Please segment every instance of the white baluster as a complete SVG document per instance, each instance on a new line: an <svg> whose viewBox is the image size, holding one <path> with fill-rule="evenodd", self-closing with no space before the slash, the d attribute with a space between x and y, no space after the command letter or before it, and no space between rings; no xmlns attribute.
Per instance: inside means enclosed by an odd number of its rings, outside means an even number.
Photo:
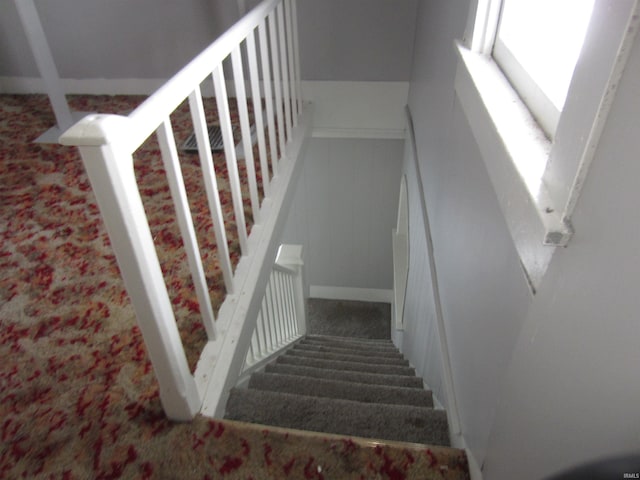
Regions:
<svg viewBox="0 0 640 480"><path fill-rule="evenodd" d="M185 187L172 128L168 117L162 123L156 132L163 160L180 230L200 308L203 323L209 340L214 340L216 336L215 320L212 307L196 235L189 206Z"/></svg>
<svg viewBox="0 0 640 480"><path fill-rule="evenodd" d="M269 53L269 44L267 40L266 29L266 21L262 21L258 27L261 59L262 73L265 95L265 103L268 129L271 160L274 177L277 173L277 159L278 161L276 134L274 115L273 97Z"/></svg>
<svg viewBox="0 0 640 480"><path fill-rule="evenodd" d="M277 37L276 14L274 10L269 16L269 24L270 42L273 71L273 84L275 92L275 105L279 144L280 150L280 156L278 160L284 155L285 147L285 128L283 119L282 88L280 74L279 51Z"/></svg>
<svg viewBox="0 0 640 480"><path fill-rule="evenodd" d="M283 314L282 315L282 321L283 329L285 333L285 339L289 339L289 327L288 329L289 312L287 298L287 293L285 283L285 279L286 275L279 271L279 280L281 287L281 298Z"/></svg>
<svg viewBox="0 0 640 480"><path fill-rule="evenodd" d="M284 2L280 2L277 7L278 25L278 29L280 45L280 53L283 95L286 135L287 141L291 141L292 129L291 109L288 65L288 58L286 42L286 27L284 19Z"/></svg>
<svg viewBox="0 0 640 480"><path fill-rule="evenodd" d="M246 43L250 78L256 129L258 144L258 149L261 169L263 190L265 198L270 195L270 183L264 126L262 105L262 101L260 91L255 40L255 33L253 30L247 38Z"/></svg>
<svg viewBox="0 0 640 480"><path fill-rule="evenodd" d="M275 336L272 326L272 319L273 315L272 310L269 299L269 295L265 294L263 300L264 324L267 331L268 347L268 352L270 353L274 350L275 340L274 342ZM269 290L269 284L267 284L266 291L267 293Z"/></svg>
<svg viewBox="0 0 640 480"><path fill-rule="evenodd" d="M240 45L233 50L231 55L237 105L241 129L242 142L244 153L250 196L250 200L254 222L259 223L259 202L257 188L252 138L247 106L247 101L245 87L245 83Z"/></svg>
<svg viewBox="0 0 640 480"><path fill-rule="evenodd" d="M234 293L232 268L227 241L223 214L217 184L217 180L208 134L200 87L199 86L189 95L189 102L194 129L197 141L205 188L217 246L217 254L227 293Z"/></svg>
<svg viewBox="0 0 640 480"><path fill-rule="evenodd" d="M248 250L247 233L241 189L234 144L233 134L224 75L222 70L222 66L217 66L212 73L215 94L224 146L226 161L229 177L229 182L233 201L234 211L240 246L243 255L248 255Z"/></svg>
<svg viewBox="0 0 640 480"><path fill-rule="evenodd" d="M291 337L291 332L289 324L290 322L290 308L288 294L288 290L286 282L287 280L287 274L280 272L279 274L282 294L282 298L283 310L284 311L282 320L283 324L283 328L285 332L285 339L287 340Z"/></svg>
<svg viewBox="0 0 640 480"><path fill-rule="evenodd" d="M257 321L256 330L258 341L260 357L264 356L267 349L265 336L263 310L262 309L258 313L258 317Z"/></svg>
<svg viewBox="0 0 640 480"><path fill-rule="evenodd" d="M295 53L293 36L294 38L294 31L292 25L292 4L291 0L285 0L285 10L286 32L288 57L289 79L291 96L290 97L290 105L292 113L292 118L293 126L298 126L297 97L296 92L297 84L295 78Z"/></svg>
<svg viewBox="0 0 640 480"><path fill-rule="evenodd" d="M295 334L295 313L294 304L293 289L292 276L288 274L285 279L286 285L287 298L288 310L288 328L291 336L293 337Z"/></svg>
<svg viewBox="0 0 640 480"><path fill-rule="evenodd" d="M297 95L296 102L298 115L302 114L302 93L301 84L300 61L299 48L298 29L297 6L297 0L291 0L292 7L293 27L294 52L295 70L296 91Z"/></svg>
<svg viewBox="0 0 640 480"><path fill-rule="evenodd" d="M255 357L253 342L254 344L254 339L255 333L249 344L249 350L247 354L247 359L246 357L245 363L250 365L254 363L255 363L256 359L256 355Z"/></svg>
<svg viewBox="0 0 640 480"><path fill-rule="evenodd" d="M284 311L282 301L282 293L281 286L279 281L279 277L280 273L274 270L273 275L273 281L274 287L272 291L274 292L274 301L276 306L277 314L275 319L276 323L279 333L279 343L283 343L282 342L285 337L285 334L283 328L283 323Z"/></svg>

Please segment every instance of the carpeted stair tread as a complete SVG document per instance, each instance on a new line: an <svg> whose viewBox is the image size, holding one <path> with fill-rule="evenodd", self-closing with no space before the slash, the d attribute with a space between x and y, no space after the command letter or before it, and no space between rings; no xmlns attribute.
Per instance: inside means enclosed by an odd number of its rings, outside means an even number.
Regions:
<svg viewBox="0 0 640 480"><path fill-rule="evenodd" d="M298 343L301 345L317 348L321 347L325 348L345 350L369 353L401 354L394 345L380 346L374 346L359 344L351 344L343 342L328 342L305 339Z"/></svg>
<svg viewBox="0 0 640 480"><path fill-rule="evenodd" d="M373 354L381 357L388 358L404 358L401 353L396 351L376 350L371 351L367 350L354 349L346 347L336 347L324 345L309 344L303 343L297 343L293 350L332 353L366 356Z"/></svg>
<svg viewBox="0 0 640 480"><path fill-rule="evenodd" d="M367 403L376 403L409 405L430 408L434 406L431 392L422 389L394 387L383 385L371 385L337 380L323 379L271 373L255 373L250 377L249 388L260 390L275 391L293 394L306 395L327 398L345 399Z"/></svg>
<svg viewBox="0 0 640 480"><path fill-rule="evenodd" d="M305 343L332 345L339 346L337 345L348 346L358 348L386 349L397 350L394 344L389 340L378 340L358 339L354 339L350 337L335 337L331 336L309 335L302 341Z"/></svg>
<svg viewBox="0 0 640 480"><path fill-rule="evenodd" d="M368 355L366 356L327 352L314 352L299 350L294 347L294 348L287 351L286 355L306 358L354 362L359 363L365 363L373 365L392 365L408 367L410 362L402 358L395 358L381 357L377 355Z"/></svg>
<svg viewBox="0 0 640 480"><path fill-rule="evenodd" d="M225 418L229 419L312 431L352 435L372 438L449 446L446 415L444 411L405 405L369 404L347 400L332 399L248 389L232 389L228 403Z"/></svg>
<svg viewBox="0 0 640 480"><path fill-rule="evenodd" d="M317 379L332 379L363 384L393 386L417 389L423 389L423 382L419 377L413 376L401 376L339 370L305 366L289 365L273 362L265 367L265 372L270 373L277 373L285 375L292 375L304 377L309 377Z"/></svg>
<svg viewBox="0 0 640 480"><path fill-rule="evenodd" d="M410 367L391 365L372 365L364 363L333 360L315 359L284 354L275 359L277 363L292 365L309 366L319 368L327 368L337 370L343 370L394 375L415 376L415 370Z"/></svg>
<svg viewBox="0 0 640 480"><path fill-rule="evenodd" d="M354 343L379 344L393 344L390 338L373 338L357 337L347 336L329 335L313 334L309 334L304 338L312 340L325 340L329 341L333 340Z"/></svg>

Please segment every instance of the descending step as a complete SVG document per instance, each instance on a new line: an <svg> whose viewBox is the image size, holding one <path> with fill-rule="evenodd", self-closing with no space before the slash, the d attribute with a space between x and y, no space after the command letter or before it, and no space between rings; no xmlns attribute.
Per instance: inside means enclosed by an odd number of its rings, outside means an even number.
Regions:
<svg viewBox="0 0 640 480"><path fill-rule="evenodd" d="M324 378L364 384L374 384L421 389L423 385L420 378L413 376L401 376L337 370L273 363L265 367L265 372L287 374L320 379Z"/></svg>
<svg viewBox="0 0 640 480"><path fill-rule="evenodd" d="M393 351L397 351L393 343L389 340L352 338L348 337L337 337L314 335L308 335L303 342L311 344L317 344L339 346L346 346L350 348L377 349L388 349Z"/></svg>
<svg viewBox="0 0 640 480"><path fill-rule="evenodd" d="M287 393L329 398L339 398L369 403L378 403L408 405L424 407L433 407L432 395L430 391L414 388L406 388L381 385L369 385L337 380L322 379L274 373L254 373L251 378L249 388L259 390L279 391Z"/></svg>
<svg viewBox="0 0 640 480"><path fill-rule="evenodd" d="M359 355L367 357L371 352L371 350L367 350L355 349L346 347L307 343L303 341L303 342L297 344L294 349L300 351L335 353L339 353L353 355ZM389 349L387 352L387 349L374 350L378 357L391 358L404 358L401 354L396 351Z"/></svg>
<svg viewBox="0 0 640 480"><path fill-rule="evenodd" d="M250 389L234 389L229 399L225 418L297 429L390 440L449 446L446 412L427 408L403 405L371 404L347 400L323 398L285 393L261 391Z"/></svg>
<svg viewBox="0 0 640 480"><path fill-rule="evenodd" d="M398 366L409 367L409 362L403 358L399 358L374 356L355 355L330 352L316 352L301 350L295 348L288 350L287 355L292 356L296 356L301 358L316 359L341 361L372 364L383 365L394 365Z"/></svg>
<svg viewBox="0 0 640 480"><path fill-rule="evenodd" d="M233 388L228 401L225 418L274 426L387 440L411 442L445 446L449 445L447 419L445 411L433 409L432 393L423 389L422 380L415 376L415 371L389 340L375 340L309 335L265 367L264 371L252 374L247 389Z"/></svg>
<svg viewBox="0 0 640 480"><path fill-rule="evenodd" d="M338 370L343 370L394 375L415 376L415 370L410 367L391 365L374 365L357 362L344 361L298 357L287 353L275 359L277 363L293 365L307 366L321 368L328 368Z"/></svg>

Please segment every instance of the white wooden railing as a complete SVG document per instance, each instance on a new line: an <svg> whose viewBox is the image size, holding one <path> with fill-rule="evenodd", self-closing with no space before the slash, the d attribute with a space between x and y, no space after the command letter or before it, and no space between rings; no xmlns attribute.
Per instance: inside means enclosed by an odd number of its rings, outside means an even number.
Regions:
<svg viewBox="0 0 640 480"><path fill-rule="evenodd" d="M78 146L108 231L112 245L159 383L161 400L166 413L171 419L188 420L199 412L212 416L220 413L228 392L240 373L247 352L278 245L278 234L283 224L310 125L309 105L304 105L301 98L295 0L265 0L250 12L193 60L129 115L90 115L66 131L60 139L62 144ZM133 154L154 132L158 141L192 278L208 340L194 374L190 372L140 194L133 167ZM227 295L215 320L188 200L175 141L169 116L187 98L196 136L205 188ZM222 134L241 255L234 273L227 243L228 226L224 222L207 130L201 85L213 86ZM254 225L249 236L246 228L227 89L228 85L235 91ZM259 202L247 102L247 85L252 99L264 194L263 202ZM226 80L222 62L230 58L233 76ZM248 79L244 72L245 63L248 67Z"/></svg>
<svg viewBox="0 0 640 480"><path fill-rule="evenodd" d="M257 324L252 336L251 341L242 372L243 378L260 368L280 353L282 349L292 344L306 333L305 299L303 273L302 247L297 245L281 245L263 297L257 319Z"/></svg>

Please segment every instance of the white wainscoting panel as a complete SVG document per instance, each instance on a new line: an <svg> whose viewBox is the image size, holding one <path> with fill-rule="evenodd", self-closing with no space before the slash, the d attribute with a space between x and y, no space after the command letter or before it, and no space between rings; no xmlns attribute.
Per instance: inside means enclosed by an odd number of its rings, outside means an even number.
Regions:
<svg viewBox="0 0 640 480"><path fill-rule="evenodd" d="M393 285L392 246L392 230L395 226L402 160L403 142L394 140L311 138L309 147L289 217L283 235L283 243L304 244L307 285L346 288L390 290Z"/></svg>

